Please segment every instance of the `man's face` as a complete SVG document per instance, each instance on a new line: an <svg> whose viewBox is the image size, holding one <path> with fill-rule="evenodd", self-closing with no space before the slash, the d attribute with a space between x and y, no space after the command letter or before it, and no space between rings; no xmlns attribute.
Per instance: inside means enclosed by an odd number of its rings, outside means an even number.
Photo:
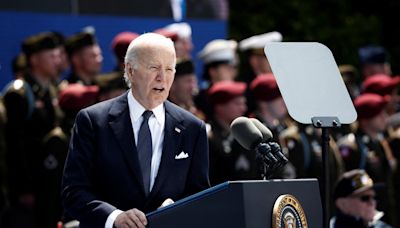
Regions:
<svg viewBox="0 0 400 228"><path fill-rule="evenodd" d="M238 117L242 116L247 111L246 98L243 96L239 96L224 104L221 104L216 106L216 110L218 110L216 114L220 117L218 118L225 120L230 123L232 121Z"/></svg>
<svg viewBox="0 0 400 228"><path fill-rule="evenodd" d="M340 208L345 214L350 215L356 217L361 217L364 221L368 222L372 221L374 216L376 213L376 208L375 191L372 189L370 189L357 194L358 195L353 195L345 198L337 199L342 201L340 202L342 208Z"/></svg>
<svg viewBox="0 0 400 228"><path fill-rule="evenodd" d="M31 64L33 69L35 73L40 74L40 76L48 78L56 78L59 74L59 66L61 62L61 56L60 49L56 48L54 49L44 50L31 56Z"/></svg>
<svg viewBox="0 0 400 228"><path fill-rule="evenodd" d="M258 54L254 54L250 56L250 64L253 70L256 75L260 74L271 73L272 71L269 63L267 58L263 55Z"/></svg>
<svg viewBox="0 0 400 228"><path fill-rule="evenodd" d="M386 127L387 118L388 120L388 115L384 109L383 111L374 117L370 119L369 120L368 127L373 130L373 131L377 133L381 133L385 131L387 126Z"/></svg>
<svg viewBox="0 0 400 228"><path fill-rule="evenodd" d="M279 120L284 120L287 116L288 113L287 110L286 106L282 97L278 97L280 98L275 99L272 101L268 102L268 104L267 106L273 117Z"/></svg>
<svg viewBox="0 0 400 228"><path fill-rule="evenodd" d="M227 63L225 64L221 64L211 70L210 75L212 79L213 82L226 81L233 81L236 77L238 72L236 66Z"/></svg>
<svg viewBox="0 0 400 228"><path fill-rule="evenodd" d="M193 101L193 97L197 91L197 80L195 75L193 74L190 74L179 77L176 77L173 83L171 88L170 95L174 101L175 102L187 104Z"/></svg>
<svg viewBox="0 0 400 228"><path fill-rule="evenodd" d="M90 75L95 76L100 73L102 65L103 58L102 53L100 47L96 44L94 45L88 46L82 49L78 55L79 60L81 68L87 75Z"/></svg>
<svg viewBox="0 0 400 228"><path fill-rule="evenodd" d="M193 44L191 38L178 38L174 43L177 58L183 58L183 59L192 57L191 56L191 53L193 49Z"/></svg>
<svg viewBox="0 0 400 228"><path fill-rule="evenodd" d="M132 64L127 63L128 70L128 74L131 85L133 95L138 101L142 105L147 109L151 109L163 103L167 98L174 79L176 58L174 49L163 46L154 46L150 47L148 46L139 51L139 61L137 64L137 69L134 69Z"/></svg>

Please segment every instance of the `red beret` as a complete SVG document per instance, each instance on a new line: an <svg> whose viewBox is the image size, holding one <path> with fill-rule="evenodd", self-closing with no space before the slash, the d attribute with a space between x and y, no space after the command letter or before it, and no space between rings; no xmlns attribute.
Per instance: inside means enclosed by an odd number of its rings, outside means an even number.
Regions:
<svg viewBox="0 0 400 228"><path fill-rule="evenodd" d="M400 78L399 76L393 77L383 74L377 74L367 78L363 83L362 85L363 93L373 93L378 94L383 96L386 95L391 95L393 91L397 86L400 82Z"/></svg>
<svg viewBox="0 0 400 228"><path fill-rule="evenodd" d="M354 100L354 105L357 111L358 117L358 119L369 119L374 117L380 113L384 110L390 98L389 96L385 96L385 97L375 94L370 93L366 93L359 96Z"/></svg>
<svg viewBox="0 0 400 228"><path fill-rule="evenodd" d="M115 54L120 62L123 61L130 43L139 36L139 34L131 32L121 32L115 36L112 42L112 48Z"/></svg>
<svg viewBox="0 0 400 228"><path fill-rule="evenodd" d="M269 73L267 74L262 74L256 77L252 82L250 86L250 88L252 92L257 100L266 101L271 101L277 98L281 97L281 94L273 74Z"/></svg>
<svg viewBox="0 0 400 228"><path fill-rule="evenodd" d="M96 101L99 90L99 86L87 86L77 83L76 83L68 85L64 90L61 91L59 98L59 105L63 110L72 111L78 111L95 103Z"/></svg>
<svg viewBox="0 0 400 228"><path fill-rule="evenodd" d="M239 96L244 96L244 93L246 89L246 84L242 82L222 81L214 84L208 91L208 96L210 103L214 105L218 104L222 104L226 103Z"/></svg>

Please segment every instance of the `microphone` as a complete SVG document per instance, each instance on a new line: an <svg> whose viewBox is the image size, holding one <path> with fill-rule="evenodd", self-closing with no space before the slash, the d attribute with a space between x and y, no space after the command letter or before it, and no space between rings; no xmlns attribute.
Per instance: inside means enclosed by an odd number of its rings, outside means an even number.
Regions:
<svg viewBox="0 0 400 228"><path fill-rule="evenodd" d="M253 118L249 118L250 120L261 133L263 137L263 142L266 142L271 148L271 152L277 159L279 163L279 164L278 168L283 167L288 161L288 160L284 155L282 152L281 148L278 143L270 141L273 137L273 135L271 131L262 123L257 119Z"/></svg>
<svg viewBox="0 0 400 228"><path fill-rule="evenodd" d="M248 150L256 150L257 154L263 161L266 167L264 171L265 177L273 170L278 166L280 166L278 159L271 153L271 148L269 144L263 142L264 140L263 134L249 118L243 117L238 117L232 122L231 127L231 131L233 136L239 143L242 146ZM272 137L272 133L267 134L267 131L264 131L265 137Z"/></svg>
<svg viewBox="0 0 400 228"><path fill-rule="evenodd" d="M257 119L255 118L249 118L249 119L261 133L263 138L264 143L274 137L271 131L262 123Z"/></svg>

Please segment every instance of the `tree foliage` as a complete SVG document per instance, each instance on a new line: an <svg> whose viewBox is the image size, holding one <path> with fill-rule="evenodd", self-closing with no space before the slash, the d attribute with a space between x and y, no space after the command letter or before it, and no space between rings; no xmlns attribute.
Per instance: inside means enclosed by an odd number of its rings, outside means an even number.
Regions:
<svg viewBox="0 0 400 228"><path fill-rule="evenodd" d="M396 14L400 9L400 2L393 0L383 0L379 1L369 0L355 0L351 1L345 0L284 0L280 1L264 0L231 0L230 5L229 36L238 41L253 35L273 31L278 31L282 33L285 41L314 41L322 43L329 47L332 51L338 64L352 64L358 67L358 56L357 51L359 47L370 44L374 44L381 45L387 48L392 57L391 61L395 73L400 71L398 61L400 58L400 46L398 43L399 27L393 25L396 19Z"/></svg>

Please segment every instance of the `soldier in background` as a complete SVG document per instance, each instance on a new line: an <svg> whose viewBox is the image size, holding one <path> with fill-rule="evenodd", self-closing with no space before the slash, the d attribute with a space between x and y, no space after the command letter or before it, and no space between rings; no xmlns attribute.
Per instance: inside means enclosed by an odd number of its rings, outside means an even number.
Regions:
<svg viewBox="0 0 400 228"><path fill-rule="evenodd" d="M270 73L266 74L262 74L256 77L252 82L250 86L250 90L254 98L255 98L256 108L249 116L257 119L270 129L273 135L273 141L279 142L279 135L288 127L294 124L288 115L287 109L273 74ZM278 172L275 173L273 177L276 178L295 178L296 176L295 170L292 164L290 162Z"/></svg>
<svg viewBox="0 0 400 228"><path fill-rule="evenodd" d="M94 80L96 76L100 73L102 65L103 58L101 50L93 33L86 32L82 32L68 38L65 45L68 55L71 66L71 72L67 79L68 83L80 83L86 85L94 85Z"/></svg>
<svg viewBox="0 0 400 228"><path fill-rule="evenodd" d="M399 110L399 106L400 98L398 94L398 86L400 83L400 76L393 77L383 74L375 74L365 79L361 86L362 93L372 93L377 94L383 96L388 96L389 101L386 107L386 111L389 116L395 113Z"/></svg>
<svg viewBox="0 0 400 228"><path fill-rule="evenodd" d="M205 115L195 106L194 101L194 96L198 93L197 78L195 74L195 70L193 62L190 60L185 60L177 62L176 67L175 78L170 90L169 99L172 102L194 114L194 115L203 120L205 120Z"/></svg>
<svg viewBox="0 0 400 228"><path fill-rule="evenodd" d="M383 137L386 130L386 121L388 117L385 108L388 103L388 99L376 94L367 93L361 95L354 100L354 104L358 114L358 128L356 132L345 136L338 141L340 152L347 170L356 169L364 169L375 182L381 183L385 183L386 188L377 192L380 202L377 207L385 213L384 221L389 221L390 224L394 224L393 209L393 201L394 195L392 178L397 166L396 161L391 150L388 141Z"/></svg>
<svg viewBox="0 0 400 228"><path fill-rule="evenodd" d="M237 59L236 52L237 42L233 40L227 40L217 39L209 42L202 50L198 55L204 64L203 74L203 78L206 84L201 86L198 96L196 96L195 101L196 106L202 110L205 114L207 119L212 119L213 111L207 97L208 89L218 82L223 81L234 81L237 75Z"/></svg>
<svg viewBox="0 0 400 228"><path fill-rule="evenodd" d="M242 79L249 84L254 80L257 75L263 74L272 73L272 71L267 58L264 53L264 48L267 43L274 42L278 42L282 41L282 36L280 32L275 31L272 32L261 34L249 37L239 42L239 50L244 52L247 61L243 63L247 71L243 76L246 78Z"/></svg>
<svg viewBox="0 0 400 228"><path fill-rule="evenodd" d="M400 113L396 113L388 118L387 124L388 126L388 140L391 150L392 148L393 156L395 157L396 161L400 161ZM395 197L394 202L395 202L396 220L396 224L392 224L395 226L396 225L400 225L400 193L399 195L400 189L400 170L397 166L397 168L394 173L393 178Z"/></svg>
<svg viewBox="0 0 400 228"><path fill-rule="evenodd" d="M392 227L380 220L384 214L376 209L377 202L375 189L379 187L377 186L364 170L356 169L345 173L340 177L335 186L334 194L334 199L336 211L336 216L333 217L330 222L330 228L344 228L348 227L357 228L389 228Z"/></svg>
<svg viewBox="0 0 400 228"><path fill-rule="evenodd" d="M43 177L48 170L45 161L47 156L44 150L44 146L43 141L47 134L52 131L57 124L59 117L55 107L56 103L56 98L52 88L52 79L59 75L60 51L58 47L58 42L51 33L46 32L29 37L22 43L22 49L27 58L28 68L27 72L22 79L18 79L10 83L5 91L4 98L4 102L7 113L6 135L7 151L6 157L10 204L11 208L4 217L3 225L6 227L46 227L47 216L45 208L46 202L54 200L43 194L44 189L48 187L48 184Z"/></svg>
<svg viewBox="0 0 400 228"><path fill-rule="evenodd" d="M136 33L126 31L120 33L115 36L112 42L112 49L117 60L117 64L115 68L112 72L105 74L100 75L95 78L95 84L99 86L100 89L98 97L98 101L102 101L110 99L118 96L125 92L128 88L125 82L123 77L124 73L124 63L125 55L129 45L135 38L140 36Z"/></svg>
<svg viewBox="0 0 400 228"><path fill-rule="evenodd" d="M210 168L210 181L212 185L215 185L230 180L260 179L258 173L255 153L250 153L235 140L231 132L230 125L233 120L238 117L243 115L246 111L246 99L243 94L246 88L246 84L242 82L223 81L214 84L210 89L208 93L214 112L213 118L210 122L211 129L209 132L209 146Z"/></svg>
<svg viewBox="0 0 400 228"><path fill-rule="evenodd" d="M267 74L262 74L258 76L254 79L250 85L250 89L254 98L255 98L256 108L253 113L250 114L250 116L258 119L265 125L270 129L274 136L274 141L279 141L279 134L293 122L289 120L288 112L285 104L273 74L269 73Z"/></svg>
<svg viewBox="0 0 400 228"><path fill-rule="evenodd" d="M246 82L249 85L258 75L272 73L272 71L269 62L264 53L264 48L267 43L274 42L278 42L282 41L282 35L277 31L262 34L249 37L239 42L239 49L244 55L245 61L242 62L241 80ZM246 93L246 97L248 101L248 109L249 113L253 112L256 108L256 105L254 101L253 93L247 89Z"/></svg>

